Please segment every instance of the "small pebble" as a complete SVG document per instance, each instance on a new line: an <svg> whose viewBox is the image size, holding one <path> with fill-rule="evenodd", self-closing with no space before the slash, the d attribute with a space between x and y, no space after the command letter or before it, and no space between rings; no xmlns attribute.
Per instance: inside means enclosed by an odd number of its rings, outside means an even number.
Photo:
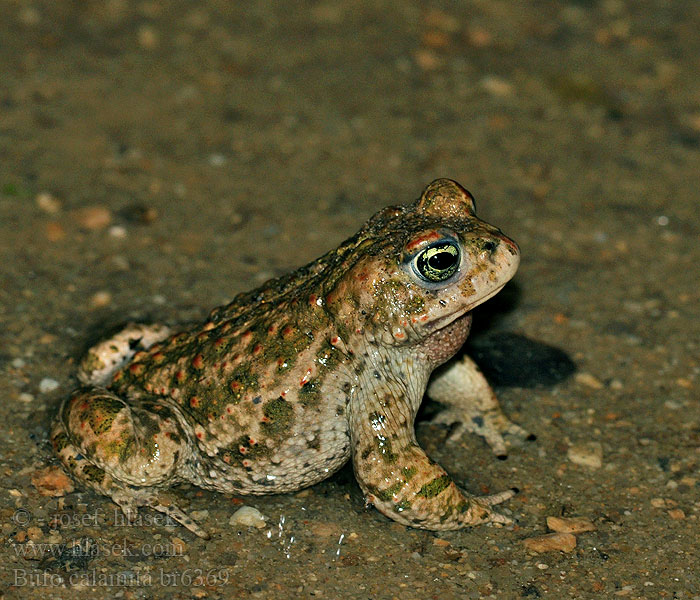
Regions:
<svg viewBox="0 0 700 600"><path fill-rule="evenodd" d="M120 255L116 255L111 258L111 261L114 267L120 270L125 271L129 270L130 266L128 259L124 256Z"/></svg>
<svg viewBox="0 0 700 600"><path fill-rule="evenodd" d="M480 80L479 84L486 92L495 97L503 97L511 95L513 92L513 87L509 82L504 79L494 75L486 75Z"/></svg>
<svg viewBox="0 0 700 600"><path fill-rule="evenodd" d="M88 230L100 230L105 228L111 223L112 217L110 210L106 207L98 205L93 206L89 206L76 210L74 214L79 226Z"/></svg>
<svg viewBox="0 0 700 600"><path fill-rule="evenodd" d="M73 491L74 487L71 479L63 470L58 467L48 467L44 469L36 472L32 475L31 482L41 495L55 497L67 494Z"/></svg>
<svg viewBox="0 0 700 600"><path fill-rule="evenodd" d="M127 237L127 231L125 227L120 225L115 225L110 227L108 231L109 236L116 239L123 239Z"/></svg>
<svg viewBox="0 0 700 600"><path fill-rule="evenodd" d="M601 389L604 387L603 383L591 374L589 373L583 372L581 373L577 373L574 377L575 381L580 384L593 389Z"/></svg>
<svg viewBox="0 0 700 600"><path fill-rule="evenodd" d="M207 510L195 510L197 511L192 511L190 514L191 516L195 521L202 522L208 519L209 515L209 511Z"/></svg>
<svg viewBox="0 0 700 600"><path fill-rule="evenodd" d="M615 390L619 390L623 389L624 385L622 381L618 379L614 379L610 381L609 386L611 389Z"/></svg>
<svg viewBox="0 0 700 600"><path fill-rule="evenodd" d="M38 207L42 210L48 214L57 214L61 209L61 202L51 194L47 192L42 192L37 195L35 200Z"/></svg>
<svg viewBox="0 0 700 600"><path fill-rule="evenodd" d="M493 41L493 36L488 30L477 27L470 27L467 33L468 40L471 45L477 48L483 48L492 45Z"/></svg>
<svg viewBox="0 0 700 600"><path fill-rule="evenodd" d="M594 469L599 469L602 465L603 453L601 444L597 442L586 442L572 445L568 450L567 456L570 461L576 464Z"/></svg>
<svg viewBox="0 0 700 600"><path fill-rule="evenodd" d="M25 367L26 363L24 359L17 357L19 358L14 358L11 363L11 366L16 369L21 369Z"/></svg>
<svg viewBox="0 0 700 600"><path fill-rule="evenodd" d="M533 537L523 540L524 545L528 550L540 553L554 551L571 552L576 546L576 537L570 533L561 533L557 532L540 536Z"/></svg>
<svg viewBox="0 0 700 600"><path fill-rule="evenodd" d="M418 67L425 71L429 71L439 69L443 64L443 59L430 49L419 49L414 54L414 59Z"/></svg>
<svg viewBox="0 0 700 600"><path fill-rule="evenodd" d="M62 537L57 530L52 530L48 538L48 543L53 544L58 544L62 542Z"/></svg>
<svg viewBox="0 0 700 600"><path fill-rule="evenodd" d="M439 538L433 538L433 544L437 546L446 547L452 546L451 545L451 543L447 540L446 540Z"/></svg>
<svg viewBox="0 0 700 600"><path fill-rule="evenodd" d="M655 508L664 508L666 505L666 500L663 498L652 498L650 501L651 506Z"/></svg>
<svg viewBox="0 0 700 600"><path fill-rule="evenodd" d="M21 402L23 402L28 403L33 401L35 397L32 394L24 392L26 393L20 393L18 397Z"/></svg>
<svg viewBox="0 0 700 600"><path fill-rule="evenodd" d="M27 529L27 535L29 539L35 542L41 540L43 536L43 532L38 526L32 526Z"/></svg>
<svg viewBox="0 0 700 600"><path fill-rule="evenodd" d="M548 516L546 520L548 528L553 531L561 533L579 533L589 531L594 531L596 528L594 524L589 520L584 518L571 518Z"/></svg>
<svg viewBox="0 0 700 600"><path fill-rule="evenodd" d="M229 524L232 525L253 526L259 529L266 527L266 518L255 508L248 506L244 506L240 508L230 517Z"/></svg>
<svg viewBox="0 0 700 600"><path fill-rule="evenodd" d="M208 156L208 163L212 166L218 167L223 166L226 162L226 157L222 154L218 153L214 153Z"/></svg>
<svg viewBox="0 0 700 600"><path fill-rule="evenodd" d="M63 227L59 223L55 222L51 222L46 224L46 237L49 241L54 242L60 241L66 237L66 233Z"/></svg>
<svg viewBox="0 0 700 600"><path fill-rule="evenodd" d="M685 519L686 516L683 510L679 509L675 508L677 509L672 509L668 511L668 515L674 520L681 520Z"/></svg>
<svg viewBox="0 0 700 600"><path fill-rule="evenodd" d="M142 25L138 31L138 41L141 47L148 50L151 50L158 46L159 40L159 34L154 28L148 25Z"/></svg>
<svg viewBox="0 0 700 600"><path fill-rule="evenodd" d="M59 382L54 379L50 378L43 378L39 384L39 393L47 393L51 392L55 390L60 386Z"/></svg>
<svg viewBox="0 0 700 600"><path fill-rule="evenodd" d="M94 308L101 308L107 306L111 303L112 299L111 294L107 291L97 291L90 299L90 305Z"/></svg>
<svg viewBox="0 0 700 600"><path fill-rule="evenodd" d="M180 556L184 555L187 549L186 543L180 538L176 537L170 538L174 555Z"/></svg>

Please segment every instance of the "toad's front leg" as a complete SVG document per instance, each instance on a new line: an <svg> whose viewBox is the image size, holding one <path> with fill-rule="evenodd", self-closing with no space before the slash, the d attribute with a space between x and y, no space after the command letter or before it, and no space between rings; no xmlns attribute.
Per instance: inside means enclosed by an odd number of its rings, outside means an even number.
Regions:
<svg viewBox="0 0 700 600"><path fill-rule="evenodd" d="M403 382L395 381L371 390L360 390L350 406L350 423L353 446L353 465L357 479L363 491L380 512L403 524L428 530L450 530L490 522L509 524L512 519L493 511L492 506L508 499L515 494L510 490L484 497L472 497L460 490L443 468L429 458L416 442L413 424L419 401L411 401Z"/></svg>

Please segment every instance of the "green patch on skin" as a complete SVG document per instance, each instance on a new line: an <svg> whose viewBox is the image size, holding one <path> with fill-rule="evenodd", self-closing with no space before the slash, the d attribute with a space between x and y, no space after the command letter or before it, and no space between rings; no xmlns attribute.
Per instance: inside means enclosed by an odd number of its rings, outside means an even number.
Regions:
<svg viewBox="0 0 700 600"><path fill-rule="evenodd" d="M298 398L300 403L304 408L308 408L317 406L321 403L320 382L316 379L312 379L302 386L300 388L298 392Z"/></svg>
<svg viewBox="0 0 700 600"><path fill-rule="evenodd" d="M378 299L374 306L374 310L378 316L382 315L387 316L386 306L392 303L393 300L399 301L403 311L409 314L415 314L420 313L424 310L425 304L425 298L420 294L411 294L411 288L403 281L391 279L375 285L375 297Z"/></svg>
<svg viewBox="0 0 700 600"><path fill-rule="evenodd" d="M119 438L109 443L102 445L102 452L107 459L116 457L120 463L124 463L132 457L136 451L136 442L132 435L124 431L119 437Z"/></svg>
<svg viewBox="0 0 700 600"><path fill-rule="evenodd" d="M395 483L389 487L383 490L377 490L376 495L379 499L387 502L391 501L396 494L402 489L406 482L404 481L400 481Z"/></svg>
<svg viewBox="0 0 700 600"><path fill-rule="evenodd" d="M368 458L373 451L373 447L368 446L362 451L361 456L362 459L365 460Z"/></svg>
<svg viewBox="0 0 700 600"><path fill-rule="evenodd" d="M410 510L411 506L411 504L408 500L404 499L397 503L393 506L393 510L398 513L403 512L407 510Z"/></svg>
<svg viewBox="0 0 700 600"><path fill-rule="evenodd" d="M54 436L52 441L55 449L56 453L59 454L70 444L70 440L65 432L61 432Z"/></svg>
<svg viewBox="0 0 700 600"><path fill-rule="evenodd" d="M341 340L346 341L350 338L350 330L345 324L341 322L335 323L335 328L338 336Z"/></svg>
<svg viewBox="0 0 700 600"><path fill-rule="evenodd" d="M202 391L201 395L196 395L197 400L196 404L188 403L185 407L187 413L191 414L198 423L203 424L224 414L226 405L231 399L230 397L220 394L218 390L209 389Z"/></svg>
<svg viewBox="0 0 700 600"><path fill-rule="evenodd" d="M249 365L242 365L232 372L227 388L230 393L225 401L231 401L236 405L249 392L256 392L259 388L258 376L251 369Z"/></svg>
<svg viewBox="0 0 700 600"><path fill-rule="evenodd" d="M402 470L404 477L407 482L411 480L416 473L417 471L416 467L404 467Z"/></svg>
<svg viewBox="0 0 700 600"><path fill-rule="evenodd" d="M388 464L392 464L396 462L399 456L393 452L392 447L391 441L389 439L382 436L377 436L374 438L376 447L380 454L383 460Z"/></svg>
<svg viewBox="0 0 700 600"><path fill-rule="evenodd" d="M263 351L263 362L271 363L278 362L277 373L284 373L288 371L295 365L298 355L308 348L313 341L313 337L307 335L301 327L295 327L285 335L285 327L280 327L276 337L272 339L261 334L259 343L262 345ZM255 347L258 342L254 340L249 347L250 352Z"/></svg>
<svg viewBox="0 0 700 600"><path fill-rule="evenodd" d="M99 370L103 369L105 366L104 362L95 354L89 352L86 357L82 360L80 366L80 370L86 373L92 373Z"/></svg>
<svg viewBox="0 0 700 600"><path fill-rule="evenodd" d="M279 437L284 435L289 429L294 421L294 410L292 406L282 398L279 397L266 403L263 408L263 413L268 421L262 423L262 428L265 434L274 437Z"/></svg>
<svg viewBox="0 0 700 600"><path fill-rule="evenodd" d="M340 362L340 358L338 349L331 345L329 341L324 341L319 348L315 356L317 363L330 370L334 369Z"/></svg>
<svg viewBox="0 0 700 600"><path fill-rule="evenodd" d="M438 495L447 488L448 488L452 481L448 475L443 475L436 478L421 487L417 494L426 498L432 498Z"/></svg>
<svg viewBox="0 0 700 600"><path fill-rule="evenodd" d="M88 422L93 432L97 435L107 432L111 427L117 415L126 408L123 402L115 398L107 396L99 396L91 398L87 402L87 406L84 410L81 420Z"/></svg>
<svg viewBox="0 0 700 600"><path fill-rule="evenodd" d="M248 435L243 435L228 447L236 453L235 458L239 461L243 459L255 460L271 456L272 450L265 443L250 444L250 439ZM242 447L245 452L240 452Z"/></svg>
<svg viewBox="0 0 700 600"><path fill-rule="evenodd" d="M97 484L101 484L105 476L105 471L94 465L90 464L85 466L82 470L82 475L85 480L90 483Z"/></svg>

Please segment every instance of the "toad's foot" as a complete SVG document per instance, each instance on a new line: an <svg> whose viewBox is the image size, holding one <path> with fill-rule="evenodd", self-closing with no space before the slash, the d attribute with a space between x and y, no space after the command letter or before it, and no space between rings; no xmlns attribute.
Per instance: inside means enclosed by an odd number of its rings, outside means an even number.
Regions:
<svg viewBox="0 0 700 600"><path fill-rule="evenodd" d="M507 447L520 444L525 440L532 441L535 437L520 426L510 421L503 413L494 392L477 366L469 357L465 356L454 363L449 363L442 369L436 372L427 390L428 397L448 406L434 418L432 422L448 425L458 424L448 437L448 442L456 442L466 431L482 436L495 454L500 458L507 457Z"/></svg>
<svg viewBox="0 0 700 600"><path fill-rule="evenodd" d="M517 492L513 489L486 496L474 497L466 495L471 506L469 510L473 511L472 519L474 519L473 525L489 522L507 525L513 524L513 519L491 509L492 506L499 504L513 497ZM480 514L485 514L487 518L483 521L478 521Z"/></svg>
<svg viewBox="0 0 700 600"><path fill-rule="evenodd" d="M154 344L163 340L170 335L170 329L165 326L156 324L150 325L131 323L111 338L105 340L90 348L85 357L81 362L78 373L78 378L83 384L103 386L109 383L114 373L123 367L136 353L147 349Z"/></svg>
<svg viewBox="0 0 700 600"><path fill-rule="evenodd" d="M209 538L208 534L180 508L168 499L162 489L187 479L191 453L188 437L173 409L152 400L139 400L137 404L128 404L105 388L87 387L75 391L64 403L53 426L51 438L55 450L67 471L80 483L111 498L122 510L130 523L135 520L139 507L148 507L165 514L200 537Z"/></svg>

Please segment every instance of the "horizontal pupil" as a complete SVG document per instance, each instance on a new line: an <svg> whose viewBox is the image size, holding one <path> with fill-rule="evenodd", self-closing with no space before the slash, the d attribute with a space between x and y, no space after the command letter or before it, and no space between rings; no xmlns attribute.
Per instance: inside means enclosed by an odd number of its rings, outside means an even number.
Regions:
<svg viewBox="0 0 700 600"><path fill-rule="evenodd" d="M444 270L450 268L455 262L456 257L451 253L446 251L442 251L430 257L428 262L431 268L438 270Z"/></svg>

